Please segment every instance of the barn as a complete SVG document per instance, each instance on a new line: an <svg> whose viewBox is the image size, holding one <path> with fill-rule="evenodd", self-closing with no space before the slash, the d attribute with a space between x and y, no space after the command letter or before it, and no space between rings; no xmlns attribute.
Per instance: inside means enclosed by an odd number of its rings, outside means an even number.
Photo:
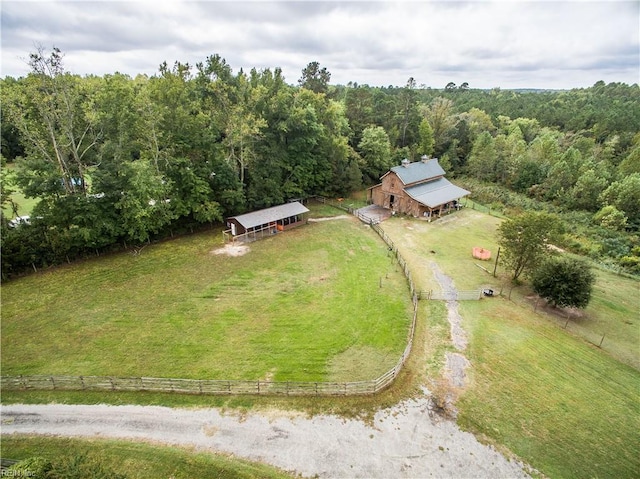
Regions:
<svg viewBox="0 0 640 479"><path fill-rule="evenodd" d="M460 208L459 200L471 193L453 184L444 178L445 172L436 158L423 157L421 161L411 163L408 159L403 160L401 165L392 168L381 177L381 183L368 189L368 202L391 210L395 213L407 214L416 217L436 218Z"/></svg>
<svg viewBox="0 0 640 479"><path fill-rule="evenodd" d="M265 236L270 235L296 227L306 223L308 210L304 205L297 201L293 201L285 204L264 209L241 215L227 218L227 229L225 233L235 240L236 239L251 241Z"/></svg>

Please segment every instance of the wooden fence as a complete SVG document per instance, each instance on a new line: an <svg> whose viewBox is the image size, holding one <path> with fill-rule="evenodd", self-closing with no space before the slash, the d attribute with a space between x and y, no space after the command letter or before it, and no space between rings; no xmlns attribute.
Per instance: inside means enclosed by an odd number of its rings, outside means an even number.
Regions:
<svg viewBox="0 0 640 479"><path fill-rule="evenodd" d="M397 375L396 367L374 380L354 382L317 382L229 380L211 380L135 377L89 376L30 376L2 377L1 386L3 390L73 390L96 391L127 391L168 392L188 394L244 395L328 396L366 395L376 393L391 384Z"/></svg>
<svg viewBox="0 0 640 479"><path fill-rule="evenodd" d="M324 196L313 196L312 199L323 204L326 204L354 215L358 217L364 221L368 223L369 221L362 216L357 214L358 208L354 207L350 204L346 205L342 202L337 201L332 199L323 197Z"/></svg>
<svg viewBox="0 0 640 479"><path fill-rule="evenodd" d="M265 237L269 237L278 234L278 229L274 226L270 225L257 230L250 231L239 235L233 236L230 229L223 231L223 243L236 242L242 242L246 243L256 241Z"/></svg>
<svg viewBox="0 0 640 479"><path fill-rule="evenodd" d="M343 203L330 199L325 198L321 196L316 196L315 199L321 203L329 205L347 212L355 216L363 222L372 226L381 223L380 219L371 217L361 212L361 208L355 207L352 205L344 205Z"/></svg>
<svg viewBox="0 0 640 479"><path fill-rule="evenodd" d="M0 378L0 390L61 390L169 392L193 394L240 395L330 396L369 395L379 392L392 384L402 369L411 352L417 319L419 298L407 264L391 240L378 224L371 224L372 228L385 242L401 267L407 279L411 294L413 310L411 325L408 332L407 343L402 355L394 366L376 379L353 382L314 382L243 380L210 380L134 377L90 376L5 376ZM338 206L352 213L357 210Z"/></svg>

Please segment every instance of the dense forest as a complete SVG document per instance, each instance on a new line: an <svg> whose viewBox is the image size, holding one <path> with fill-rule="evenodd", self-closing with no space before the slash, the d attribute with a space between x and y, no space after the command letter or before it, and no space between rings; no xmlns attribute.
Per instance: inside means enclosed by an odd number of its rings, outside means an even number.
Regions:
<svg viewBox="0 0 640 479"><path fill-rule="evenodd" d="M479 90L451 83L440 89L419 87L411 77L404 86L330 85L330 72L311 61L294 85L286 81L280 68L234 72L222 57L214 54L194 66L177 62L172 66L163 63L155 76L106 75L81 77L65 70L61 51L31 53L31 73L25 77L0 79L2 110L2 275L4 279L29 270L146 242L219 222L227 216L314 195L344 196L376 183L382 173L405 158L416 160L425 153L439 158L449 177L471 189L473 199L510 212L541 208L562 216L567 226L566 247L626 272L640 273L640 90L638 85L599 82L589 88L566 91ZM11 227L12 192L16 190L37 201L28 224Z"/></svg>

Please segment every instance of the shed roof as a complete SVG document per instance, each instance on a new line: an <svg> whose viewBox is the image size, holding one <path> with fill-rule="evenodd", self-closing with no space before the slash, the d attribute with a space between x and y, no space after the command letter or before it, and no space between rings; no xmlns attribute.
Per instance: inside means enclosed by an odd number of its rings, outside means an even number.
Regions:
<svg viewBox="0 0 640 479"><path fill-rule="evenodd" d="M440 167L437 157L426 161L420 161L398 166L392 167L390 171L394 172L400 178L404 185L409 185L417 182L424 181L437 177L445 175L445 171Z"/></svg>
<svg viewBox="0 0 640 479"><path fill-rule="evenodd" d="M468 195L470 192L453 184L443 177L435 180L422 184L407 188L405 190L407 194L417 201L431 208L433 208Z"/></svg>
<svg viewBox="0 0 640 479"><path fill-rule="evenodd" d="M228 219L234 219L246 229L274 222L283 219L309 212L309 210L299 202L293 202L260 210L237 216L231 217Z"/></svg>

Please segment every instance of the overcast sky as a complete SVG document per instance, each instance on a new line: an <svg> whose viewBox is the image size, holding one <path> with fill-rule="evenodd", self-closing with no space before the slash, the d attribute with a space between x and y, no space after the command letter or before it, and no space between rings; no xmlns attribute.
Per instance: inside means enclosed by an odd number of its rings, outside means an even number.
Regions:
<svg viewBox="0 0 640 479"><path fill-rule="evenodd" d="M1 76L25 76L29 71L26 60L39 43L48 50L54 45L64 51L66 68L73 73L103 75L115 72L154 75L162 61L195 64L216 53L226 59L234 71L281 67L288 83L296 84L304 67L313 60L331 72L331 84L354 82L375 86L404 85L411 76L418 84L441 89L449 82L468 82L471 88L567 88L592 86L596 81L640 83L640 1L617 1L423 1L323 2L311 1L151 1L1 1Z"/></svg>

